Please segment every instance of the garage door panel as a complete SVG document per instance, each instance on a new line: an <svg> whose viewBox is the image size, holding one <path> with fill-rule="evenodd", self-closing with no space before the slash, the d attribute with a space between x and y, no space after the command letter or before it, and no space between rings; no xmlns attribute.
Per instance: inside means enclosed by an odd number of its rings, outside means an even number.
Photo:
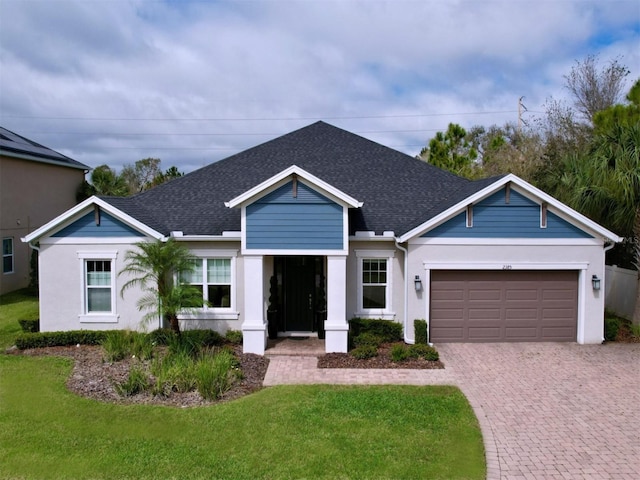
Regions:
<svg viewBox="0 0 640 480"><path fill-rule="evenodd" d="M485 340L493 338L500 335L500 327L485 327L481 328L469 327L468 330L468 335L470 340L476 340L480 339Z"/></svg>
<svg viewBox="0 0 640 480"><path fill-rule="evenodd" d="M501 317L501 310L497 308L468 308L468 317L469 321L480 320L486 321L487 320L494 320L499 322Z"/></svg>
<svg viewBox="0 0 640 480"><path fill-rule="evenodd" d="M528 288L524 289L519 289L507 288L505 296L506 300L511 301L537 301L539 293L537 289Z"/></svg>
<svg viewBox="0 0 640 480"><path fill-rule="evenodd" d="M537 308L523 308L513 309L507 308L505 311L505 321L524 320L537 320L539 313Z"/></svg>
<svg viewBox="0 0 640 480"><path fill-rule="evenodd" d="M466 341L470 342L529 341L575 341L577 326L577 271L431 271L431 297L430 327L432 342Z"/></svg>

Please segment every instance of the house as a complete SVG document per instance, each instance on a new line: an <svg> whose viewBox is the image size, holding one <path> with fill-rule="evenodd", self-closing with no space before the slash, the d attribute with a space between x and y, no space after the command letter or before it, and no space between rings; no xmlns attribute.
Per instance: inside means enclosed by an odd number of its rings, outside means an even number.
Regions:
<svg viewBox="0 0 640 480"><path fill-rule="evenodd" d="M604 289L594 284L604 278L604 253L621 238L512 174L470 182L411 157L328 124L319 122L249 149L143 193L127 198L90 198L24 238L27 243L39 242L41 325L42 330L138 328L141 315L135 307L140 291L118 294L125 277L119 274L125 253L138 241L172 238L183 243L199 260L198 269L186 281L201 287L209 306L181 318L182 328L242 329L245 352L263 354L268 335L321 335L329 352L346 352L348 320L353 317L381 318L403 323L406 342L414 342L413 319L427 319L431 342L562 341L599 344L603 338Z"/></svg>
<svg viewBox="0 0 640 480"><path fill-rule="evenodd" d="M2 240L2 273L0 277L0 294L27 287L30 283L31 263L31 250L28 245L21 243L20 239L76 204L76 194L79 187L83 182L89 167L68 157L19 135L0 127L0 236Z"/></svg>

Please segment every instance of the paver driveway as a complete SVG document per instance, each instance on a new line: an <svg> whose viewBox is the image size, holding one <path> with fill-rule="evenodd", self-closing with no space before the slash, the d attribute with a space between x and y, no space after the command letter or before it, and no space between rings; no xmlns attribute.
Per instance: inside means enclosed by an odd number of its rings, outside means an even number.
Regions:
<svg viewBox="0 0 640 480"><path fill-rule="evenodd" d="M371 370L317 369L315 357L295 356L272 357L264 385L302 383L405 384L453 384L460 387L474 408L482 429L488 461L488 479L640 479L640 344L579 345L570 343L506 343L502 344L437 344L446 368L442 370Z"/></svg>
<svg viewBox="0 0 640 480"><path fill-rule="evenodd" d="M438 344L443 361L471 403L480 421L487 450L488 478L509 479L529 478L552 479L640 479L640 344L581 345L566 343L526 343L506 344Z"/></svg>

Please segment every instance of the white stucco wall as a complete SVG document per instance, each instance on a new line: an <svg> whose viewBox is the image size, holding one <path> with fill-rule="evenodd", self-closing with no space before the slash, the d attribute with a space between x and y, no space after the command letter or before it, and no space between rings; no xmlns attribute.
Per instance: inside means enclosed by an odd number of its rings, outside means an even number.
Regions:
<svg viewBox="0 0 640 480"><path fill-rule="evenodd" d="M358 309L359 286L362 280L358 277L358 258L355 251L394 251L394 256L391 261L392 271L391 281L392 283L392 294L391 309L394 315L393 320L397 322L402 322L404 317L404 252L397 249L393 240L389 241L373 241L369 242L361 241L351 241L347 263L347 319L363 315ZM370 318L377 318L376 316L366 315Z"/></svg>
<svg viewBox="0 0 640 480"><path fill-rule="evenodd" d="M116 275L124 266L125 252L133 247L129 244L88 244L42 244L39 255L40 289L40 331L91 330L108 330L115 329L152 330L157 328L157 324L142 325L141 320L144 314L138 311L136 304L141 295L140 289L136 287L127 290L123 299L120 294L121 287L128 279L127 275L120 276ZM83 300L84 280L84 260L78 256L89 252L115 254L114 266L115 315L110 321L85 321Z"/></svg>
<svg viewBox="0 0 640 480"><path fill-rule="evenodd" d="M409 279L419 274L425 286L422 293L417 293L413 288L409 288L409 325L413 325L413 319L420 318L428 319L428 269L448 270L457 269L500 270L504 269L519 270L571 270L578 271L578 313L577 343L601 343L603 339L604 289L594 292L591 282L592 275L597 275L600 279L604 279L604 257L603 242L599 240L557 241L541 241L537 245L532 241L499 241L483 240L474 245L463 243L444 245L444 239L417 239L409 243ZM414 335L413 329L409 328L410 338ZM457 239L448 239L450 243Z"/></svg>

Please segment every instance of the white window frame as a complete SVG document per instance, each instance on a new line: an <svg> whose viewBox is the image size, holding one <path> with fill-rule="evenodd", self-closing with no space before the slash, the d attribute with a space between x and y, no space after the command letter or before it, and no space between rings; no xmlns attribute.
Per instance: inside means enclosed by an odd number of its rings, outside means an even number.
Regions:
<svg viewBox="0 0 640 480"><path fill-rule="evenodd" d="M3 273L4 275L13 274L15 271L15 248L14 241L13 237L3 237L2 242L3 242L2 249ZM11 254L4 254L4 242L8 240L10 242L11 248ZM4 271L4 264L5 258L11 258L11 269L8 271Z"/></svg>
<svg viewBox="0 0 640 480"><path fill-rule="evenodd" d="M239 318L239 313L236 308L237 302L237 286L236 263L238 250L207 250L191 252L193 256L202 262L202 277L201 282L192 284L202 286L203 292L203 299L208 301L208 285L216 285L207 283L207 262L210 260L216 260L221 259L226 260L230 260L230 301L228 307L210 307L205 305L201 308L197 308L194 312L180 314L178 319L206 319L235 320Z"/></svg>
<svg viewBox="0 0 640 480"><path fill-rule="evenodd" d="M117 262L116 262L118 251L111 251L109 252L77 252L78 259L80 260L81 282L81 307L80 305L81 313L79 317L81 323L117 323L119 316L117 312ZM111 310L108 312L89 312L88 307L88 300L87 261L101 261L110 262L111 266Z"/></svg>
<svg viewBox="0 0 640 480"><path fill-rule="evenodd" d="M356 316L364 318L379 318L391 320L395 319L395 313L393 309L393 260L395 256L395 251L391 250L356 250L357 264L357 295L358 295ZM367 309L363 308L363 265L365 260L386 260L387 274L385 296L385 308Z"/></svg>

